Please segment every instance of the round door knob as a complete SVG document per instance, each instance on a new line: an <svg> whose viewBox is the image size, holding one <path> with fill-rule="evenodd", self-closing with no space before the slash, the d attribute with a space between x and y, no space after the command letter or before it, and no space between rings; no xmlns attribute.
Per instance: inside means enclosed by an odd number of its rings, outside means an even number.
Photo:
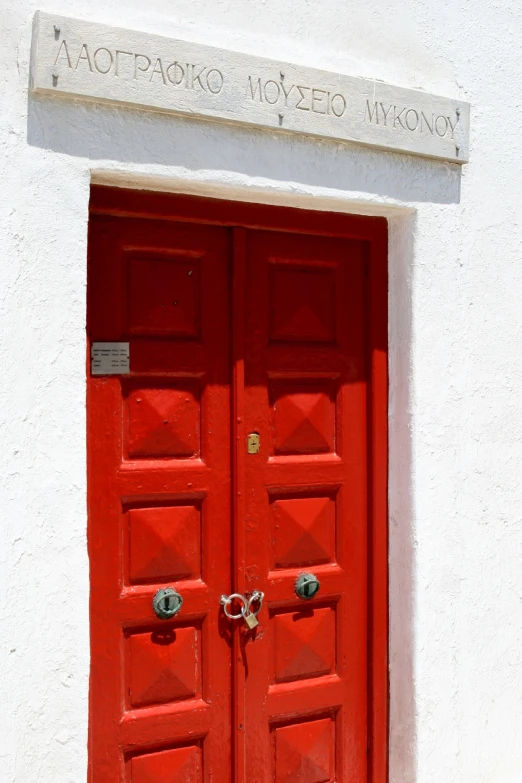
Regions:
<svg viewBox="0 0 522 783"><path fill-rule="evenodd" d="M181 609L183 602L182 596L173 588L168 587L158 590L154 596L152 604L155 614L161 619L169 619L175 616Z"/></svg>
<svg viewBox="0 0 522 783"><path fill-rule="evenodd" d="M296 582L295 589L296 595L303 600L308 600L314 597L318 592L320 588L320 582L314 574L310 573L303 573L298 578Z"/></svg>

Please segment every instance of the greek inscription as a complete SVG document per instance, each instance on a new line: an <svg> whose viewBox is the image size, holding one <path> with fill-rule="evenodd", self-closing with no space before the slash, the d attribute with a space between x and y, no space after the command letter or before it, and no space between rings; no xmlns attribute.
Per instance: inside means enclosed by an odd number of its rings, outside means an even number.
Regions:
<svg viewBox="0 0 522 783"><path fill-rule="evenodd" d="M305 87L297 86L297 90L299 91L301 98L297 104L296 104L295 108L303 110L308 111L310 110L310 106L302 105L307 99L307 95L302 91L307 91L311 88Z"/></svg>
<svg viewBox="0 0 522 783"><path fill-rule="evenodd" d="M337 117L342 117L345 112L346 108L346 101L343 95L338 93L333 95L331 99L331 103L332 113Z"/></svg>
<svg viewBox="0 0 522 783"><path fill-rule="evenodd" d="M322 115L330 115L338 118L343 116L347 106L345 97L340 93L332 93L325 89L303 85L285 83L284 78L278 80L257 78L249 76L247 80L246 95L250 100L275 106L277 103L279 108L290 108Z"/></svg>
<svg viewBox="0 0 522 783"><path fill-rule="evenodd" d="M450 115L447 117L449 126L450 126L451 132L451 137L453 140L455 130L460 118L458 114L457 113L456 118L456 119L454 124L452 124Z"/></svg>
<svg viewBox="0 0 522 783"><path fill-rule="evenodd" d="M384 118L384 123L387 124L387 119L389 114L391 110L391 106L390 105L386 111L386 109L383 105L382 102L380 105L383 112Z"/></svg>
<svg viewBox="0 0 522 783"><path fill-rule="evenodd" d="M440 137L444 137L448 130L448 119L441 115L436 118L435 123L435 129L437 133ZM441 120L442 122L444 124L441 124Z"/></svg>
<svg viewBox="0 0 522 783"><path fill-rule="evenodd" d="M220 93L223 87L224 83L224 77L221 71L215 68L213 68L207 71L206 78L206 82L208 91L215 95Z"/></svg>
<svg viewBox="0 0 522 783"><path fill-rule="evenodd" d="M451 116L433 114L429 115L412 107L397 106L392 104L386 105L381 102L366 100L365 121L370 124L381 125L395 130L400 129L412 133L428 134L432 136L436 135L440 138L449 138L454 139L454 134L460 118L456 113L453 122Z"/></svg>
<svg viewBox="0 0 522 783"><path fill-rule="evenodd" d="M258 78L254 88L253 80L251 76L248 77L247 92L247 97L250 88L250 98L255 101L257 94L259 90L259 100L261 101L263 100L262 95L261 80L262 79Z"/></svg>
<svg viewBox="0 0 522 783"><path fill-rule="evenodd" d="M108 74L112 68L113 64L113 55L107 48L103 47L99 47L94 53L93 57L94 65L97 71L102 74Z"/></svg>
<svg viewBox="0 0 522 783"><path fill-rule="evenodd" d="M415 131L419 123L419 117L418 112L414 109L408 109L405 116L405 123L407 127L411 132ZM412 115L414 119L411 119Z"/></svg>
<svg viewBox="0 0 522 783"><path fill-rule="evenodd" d="M199 67L198 71L198 66L192 65L192 75L190 88L187 83L187 89L194 89L194 85L198 84L200 89L205 90L205 88L201 80L201 74L205 71L205 67Z"/></svg>
<svg viewBox="0 0 522 783"><path fill-rule="evenodd" d="M87 46L84 43L81 49L75 66L75 70L78 70L78 66L80 65L80 62L86 62L91 73L93 69L88 50Z"/></svg>
<svg viewBox="0 0 522 783"><path fill-rule="evenodd" d="M65 62L66 61L69 68L72 68L72 66L67 45L65 38L61 44L54 64L55 66L59 63L65 58Z"/></svg>
<svg viewBox="0 0 522 783"><path fill-rule="evenodd" d="M169 65L166 71L167 77L171 84L176 86L180 86L183 81L185 77L185 70L181 64L177 62L174 62Z"/></svg>
<svg viewBox="0 0 522 783"><path fill-rule="evenodd" d="M106 76L110 74L116 78L138 80L156 84L171 85L194 91L198 91L217 95L223 90L225 79L222 71L216 68L194 63L181 63L177 61L170 62L158 57L152 57L141 52L133 52L121 49L112 50L104 46L89 50L88 44L82 43L76 55L64 39L61 43L53 65L63 65L74 71L88 70ZM273 84L279 89L278 83Z"/></svg>
<svg viewBox="0 0 522 783"><path fill-rule="evenodd" d="M283 80L281 80L281 88L285 98L285 108L288 107L288 101L291 94L295 87L295 85L291 85L289 90L287 89L285 85Z"/></svg>
<svg viewBox="0 0 522 783"><path fill-rule="evenodd" d="M433 135L434 126L433 121L433 116L432 114L431 124L430 126L430 122L423 111L421 113L421 131L423 130L422 123L425 123L429 133Z"/></svg>
<svg viewBox="0 0 522 783"><path fill-rule="evenodd" d="M38 12L34 29L34 60L30 89L36 93L60 92L68 96L197 116L306 133L464 163L468 156L469 107L466 103L336 73L328 73L298 65L284 66L254 55L230 52L194 43L163 39L143 33L111 29L93 22L69 20L66 24L48 14Z"/></svg>
<svg viewBox="0 0 522 783"><path fill-rule="evenodd" d="M138 79L138 72L145 73L149 70L151 65L151 61L149 57L145 55L141 54L134 54L134 79ZM141 61L146 61L146 65L140 65Z"/></svg>
<svg viewBox="0 0 522 783"><path fill-rule="evenodd" d="M133 53L122 50L116 50L115 55L115 76L118 77L120 76L119 67L120 69L120 61L119 59L120 55L125 55L131 57L133 57Z"/></svg>
<svg viewBox="0 0 522 783"><path fill-rule="evenodd" d="M264 86L264 95L265 101L271 105L275 105L279 101L281 89L279 84L273 80L268 80Z"/></svg>
<svg viewBox="0 0 522 783"><path fill-rule="evenodd" d="M365 119L367 118L371 124L375 119L376 124L379 124L378 116L378 112L377 108L378 106L377 102L374 102L373 109L369 101L367 99L366 104L366 114Z"/></svg>
<svg viewBox="0 0 522 783"><path fill-rule="evenodd" d="M155 75L159 75L161 78L164 84L166 84L165 74L163 70L163 66L160 58L157 58L153 68L151 74L149 81L153 82L152 81Z"/></svg>
<svg viewBox="0 0 522 783"><path fill-rule="evenodd" d="M325 100L325 98L327 102L328 94L326 91L316 88L312 88L312 111L321 114L326 114L328 106Z"/></svg>
<svg viewBox="0 0 522 783"><path fill-rule="evenodd" d="M393 129L394 127L395 129L398 122L399 126L406 130L406 128L403 124L402 120L402 116L406 110L404 107L398 114L397 112L397 108L398 107L394 106L393 123Z"/></svg>

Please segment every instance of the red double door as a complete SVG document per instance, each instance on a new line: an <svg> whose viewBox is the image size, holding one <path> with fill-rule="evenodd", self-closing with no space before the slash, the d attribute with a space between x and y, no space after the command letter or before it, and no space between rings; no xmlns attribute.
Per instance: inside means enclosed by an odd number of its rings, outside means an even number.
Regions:
<svg viewBox="0 0 522 783"><path fill-rule="evenodd" d="M368 243L358 239L219 225L187 220L94 213L91 217L89 244L89 341L129 343L131 373L88 378L89 536L91 592L90 780L96 783L359 783L368 780L368 751L372 717L369 655L371 484L370 385ZM222 594L251 595L256 589L265 595L253 630L241 619L229 620L220 601ZM164 587L173 587L184 602L172 619L160 619L153 609L153 597ZM313 575L321 587L313 598L298 597L295 583L302 573ZM237 599L225 608L238 615L243 604Z"/></svg>

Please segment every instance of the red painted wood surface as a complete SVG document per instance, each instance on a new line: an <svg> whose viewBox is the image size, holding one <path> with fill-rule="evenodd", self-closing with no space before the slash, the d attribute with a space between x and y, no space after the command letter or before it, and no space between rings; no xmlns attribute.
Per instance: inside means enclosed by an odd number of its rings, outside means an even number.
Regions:
<svg viewBox="0 0 522 783"><path fill-rule="evenodd" d="M387 768L386 307L386 225L384 221L93 187L89 245L88 318L90 340L130 340L131 377L88 378L89 544L91 563L91 654L90 780L94 783L195 783L386 782ZM224 617L218 601L222 592L250 592L257 587L266 595L256 631ZM152 595L166 585L175 586L184 597L183 610L170 622L158 620L152 611ZM295 578L306 569L321 580L320 594L306 603L294 595ZM261 434L259 454L246 454L246 437L251 431Z"/></svg>
<svg viewBox="0 0 522 783"><path fill-rule="evenodd" d="M155 222L92 216L89 241L89 335L92 340L130 340L131 377L90 378L88 395L89 467L89 547L91 566L91 778L95 783L201 781L204 770L213 770L213 780L228 783L231 778L231 681L230 628L218 611L220 594L230 590L230 406L229 307L230 239L227 229ZM172 622L159 620L152 610L152 598L157 588L173 583L185 599L182 609Z"/></svg>
<svg viewBox="0 0 522 783"><path fill-rule="evenodd" d="M247 248L245 411L246 430L260 433L261 450L245 462L245 574L247 591L264 590L266 597L259 628L245 642L245 736L248 780L254 780L263 769L267 780L313 783L366 780L367 744L367 439L365 323L366 256L363 242L268 232L250 232ZM295 596L295 581L302 571L312 571L322 583L318 596L308 602Z"/></svg>

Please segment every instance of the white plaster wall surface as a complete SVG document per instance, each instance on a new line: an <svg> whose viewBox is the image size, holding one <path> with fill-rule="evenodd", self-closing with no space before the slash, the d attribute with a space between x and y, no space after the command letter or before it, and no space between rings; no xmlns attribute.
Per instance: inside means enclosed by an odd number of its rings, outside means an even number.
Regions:
<svg viewBox="0 0 522 783"><path fill-rule="evenodd" d="M0 540L0 777L6 783L79 783L86 779L88 652L88 564L86 555L84 366L85 266L89 187L91 179L311 207L384 214L390 217L390 514L391 717L390 774L391 783L518 783L522 778L522 480L522 310L522 223L518 214L521 201L522 13L519 0L402 0L213 0L143 3L138 0L55 0L46 10L377 79L472 102L471 163L463 167L339 144L126 110L27 96L32 15L38 6L28 0L4 0L1 6L0 219L1 524Z"/></svg>

